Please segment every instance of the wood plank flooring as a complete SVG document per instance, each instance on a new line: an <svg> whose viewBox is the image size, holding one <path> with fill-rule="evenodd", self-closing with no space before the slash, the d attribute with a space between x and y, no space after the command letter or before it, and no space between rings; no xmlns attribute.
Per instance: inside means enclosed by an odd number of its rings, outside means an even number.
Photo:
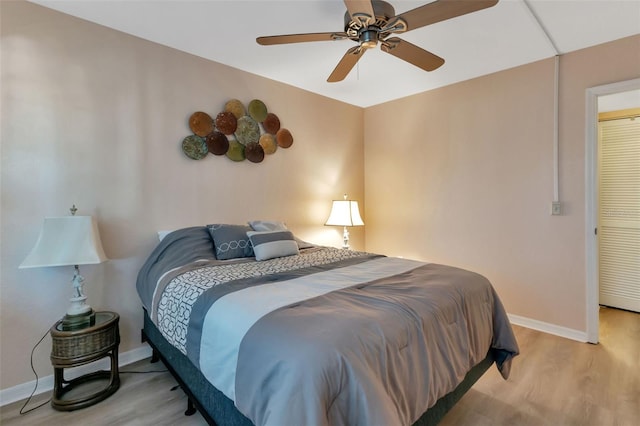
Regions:
<svg viewBox="0 0 640 426"><path fill-rule="evenodd" d="M513 326L522 352L515 360L509 380L504 381L493 366L446 416L440 426L633 426L640 425L640 314L604 308L600 312L600 345L592 345L578 342L520 327ZM94 406L72 412L56 412L48 404L22 417L18 412L23 402L11 404L0 409L0 423L4 426L24 425L63 426L110 425L153 426L174 425L197 426L207 424L199 414L185 418L186 398L181 390L169 390L176 384L168 372L145 374L121 374L122 386L113 396ZM127 371L158 370L162 365L141 361L121 369ZM33 405L48 398L48 393L36 398Z"/></svg>
<svg viewBox="0 0 640 426"><path fill-rule="evenodd" d="M513 326L522 354L515 359L509 380L503 381L495 368L491 368L446 416L439 426L529 425L596 426L640 426L640 314L614 309L600 308L600 344L596 345L581 343L520 327Z"/></svg>

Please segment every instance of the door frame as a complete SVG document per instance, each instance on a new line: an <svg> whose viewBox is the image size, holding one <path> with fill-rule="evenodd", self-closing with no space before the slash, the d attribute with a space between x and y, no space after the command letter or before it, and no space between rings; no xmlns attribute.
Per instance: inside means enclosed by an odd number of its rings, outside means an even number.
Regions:
<svg viewBox="0 0 640 426"><path fill-rule="evenodd" d="M598 170L598 97L600 96L640 89L640 78L598 86L586 89L586 127L585 150L585 218L586 264L586 329L588 343L598 343L599 339L599 257L598 241L595 232L598 222L599 205Z"/></svg>

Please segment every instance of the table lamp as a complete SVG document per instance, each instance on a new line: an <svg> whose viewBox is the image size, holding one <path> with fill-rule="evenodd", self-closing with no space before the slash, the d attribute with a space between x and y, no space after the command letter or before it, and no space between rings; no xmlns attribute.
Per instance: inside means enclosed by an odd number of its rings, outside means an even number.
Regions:
<svg viewBox="0 0 640 426"><path fill-rule="evenodd" d="M347 194L344 195L344 200L334 200L330 214L325 224L327 226L343 226L343 249L349 249L349 233L346 227L353 226L363 226L364 224L361 218L357 201L347 200Z"/></svg>
<svg viewBox="0 0 640 426"><path fill-rule="evenodd" d="M108 260L103 250L96 220L91 216L75 216L76 209L75 204L71 209L72 216L60 217L46 217L36 244L24 261L20 264L19 269L41 267L68 266L74 265L75 271L72 281L73 293L70 299L71 305L62 321L62 330L75 330L94 325L95 321L95 314L91 306L86 303L87 296L83 292L84 279L79 272L79 265L98 264Z"/></svg>

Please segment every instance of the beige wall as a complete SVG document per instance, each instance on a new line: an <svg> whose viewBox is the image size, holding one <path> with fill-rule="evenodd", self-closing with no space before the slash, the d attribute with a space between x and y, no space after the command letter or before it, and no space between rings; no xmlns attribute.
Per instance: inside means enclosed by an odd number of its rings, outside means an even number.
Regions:
<svg viewBox="0 0 640 426"><path fill-rule="evenodd" d="M564 211L562 216L550 216L550 204L553 198L553 115L554 59L541 61L366 109L365 114L365 193L367 204L367 250L461 266L484 274L493 282L509 313L584 332L586 328L585 257L585 90L590 87L640 77L640 35L561 56L560 65L560 195Z"/></svg>
<svg viewBox="0 0 640 426"><path fill-rule="evenodd" d="M109 263L81 268L92 307L117 311L121 315L122 353L139 346L142 313L134 285L138 269L156 243L156 230L216 222L240 223L253 219L284 219L298 236L323 244L341 246L341 230L322 226L328 215L332 200L346 192L364 205L363 172L363 110L164 47L28 3L2 1L1 6L2 55L1 220L0 390L33 380L28 358L32 346L67 309L72 267L17 270L35 242L44 216L66 215L73 202L79 207L79 214L96 215ZM268 157L261 164L235 163L224 157L210 157L198 162L184 157L179 144L189 133L187 122L190 113L200 109L216 115L232 97L245 101L261 98L295 136L294 146ZM52 374L49 358L50 339L36 351L36 368L41 376ZM364 249L364 230L354 229L351 242L355 248Z"/></svg>

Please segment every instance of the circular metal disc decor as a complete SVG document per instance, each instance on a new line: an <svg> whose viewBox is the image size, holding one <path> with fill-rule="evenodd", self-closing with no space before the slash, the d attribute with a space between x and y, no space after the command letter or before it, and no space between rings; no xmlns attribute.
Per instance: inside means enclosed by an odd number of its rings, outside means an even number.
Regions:
<svg viewBox="0 0 640 426"><path fill-rule="evenodd" d="M285 128L282 128L277 132L276 137L277 143L280 147L285 148L289 148L293 143L293 137L289 130Z"/></svg>
<svg viewBox="0 0 640 426"><path fill-rule="evenodd" d="M209 152L214 155L224 155L228 151L229 147L229 142L226 136L220 132L216 131L212 131L206 138L206 142Z"/></svg>
<svg viewBox="0 0 640 426"><path fill-rule="evenodd" d="M262 147L259 143L251 142L245 146L245 155L248 160L254 163L258 163L262 162L265 156L265 153Z"/></svg>
<svg viewBox="0 0 640 426"><path fill-rule="evenodd" d="M258 122L263 122L267 115L267 108L265 104L261 101L256 98L249 103L248 108L249 114L252 118Z"/></svg>
<svg viewBox="0 0 640 426"><path fill-rule="evenodd" d="M264 102L258 99L253 99L246 105L238 99L229 99L224 105L224 109L216 115L212 116L202 111L193 112L189 118L189 126L193 134L184 138L182 142L182 149L185 155L194 160L199 160L210 154L218 156L226 155L232 161L241 162L246 159L253 163L262 163L266 155L271 155L277 152L279 148L289 148L293 143L293 136L288 129L281 127L280 117L269 111Z"/></svg>
<svg viewBox="0 0 640 426"><path fill-rule="evenodd" d="M264 149L264 153L269 155L275 153L275 152L277 148L277 144L275 138L276 137L271 134L267 133L261 136L259 142L260 146Z"/></svg>
<svg viewBox="0 0 640 426"><path fill-rule="evenodd" d="M244 106L240 100L236 99L232 99L227 102L225 106L225 110L226 112L230 112L238 119L245 115L245 110Z"/></svg>
<svg viewBox="0 0 640 426"><path fill-rule="evenodd" d="M234 114L230 112L222 112L217 115L215 123L218 130L224 134L229 135L233 134L236 130L237 126L237 120Z"/></svg>
<svg viewBox="0 0 640 426"><path fill-rule="evenodd" d="M258 124L255 120L248 116L242 116L237 122L237 127L235 135L237 139L241 144L246 145L253 142L256 143L259 141L260 135L260 129Z"/></svg>
<svg viewBox="0 0 640 426"><path fill-rule="evenodd" d="M207 145L204 138L196 135L192 135L185 137L182 143L182 149L185 154L190 158L195 160L199 160L203 158L207 155L208 151Z"/></svg>
<svg viewBox="0 0 640 426"><path fill-rule="evenodd" d="M189 126L193 133L198 136L203 137L207 136L210 132L214 130L214 123L212 118L207 113L199 111L192 114L189 120Z"/></svg>
<svg viewBox="0 0 640 426"><path fill-rule="evenodd" d="M226 156L230 159L237 162L243 161L245 158L245 146L236 141L231 141L229 144L229 148L227 152L226 151Z"/></svg>
<svg viewBox="0 0 640 426"><path fill-rule="evenodd" d="M277 133L280 128L280 121L278 117L274 114L272 113L268 113L265 119L262 123L264 128L266 132L271 134L274 135Z"/></svg>

